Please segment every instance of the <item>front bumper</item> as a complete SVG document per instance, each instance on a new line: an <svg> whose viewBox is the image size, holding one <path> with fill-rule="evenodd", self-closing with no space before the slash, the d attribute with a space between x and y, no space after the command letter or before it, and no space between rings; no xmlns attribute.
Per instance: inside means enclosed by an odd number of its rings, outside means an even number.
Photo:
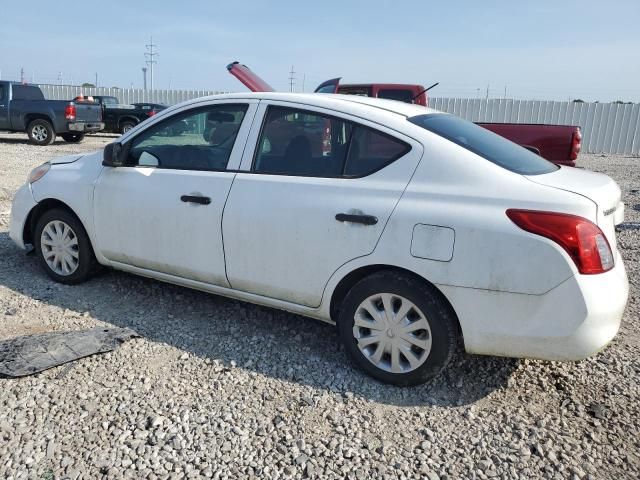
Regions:
<svg viewBox="0 0 640 480"><path fill-rule="evenodd" d="M445 286L440 287L451 303L459 318L463 333L465 348L470 353L551 360L579 360L589 357L604 348L614 337L618 331L627 301L629 288L626 271L621 257L618 252L615 267L608 272L596 275L576 275L543 295L529 295Z"/></svg>
<svg viewBox="0 0 640 480"><path fill-rule="evenodd" d="M10 221L10 229L9 234L11 239L22 249L26 249L26 246L24 242L24 230L26 222L30 212L37 204L32 193L30 183L26 183L19 188L14 197L12 205Z"/></svg>
<svg viewBox="0 0 640 480"><path fill-rule="evenodd" d="M106 125L102 122L71 122L73 123L68 123L67 127L69 131L74 132L97 132L103 130Z"/></svg>

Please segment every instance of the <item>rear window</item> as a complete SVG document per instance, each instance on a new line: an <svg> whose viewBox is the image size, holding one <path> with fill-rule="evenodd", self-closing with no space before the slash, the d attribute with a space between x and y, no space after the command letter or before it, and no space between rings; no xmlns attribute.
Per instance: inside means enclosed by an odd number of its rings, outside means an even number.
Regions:
<svg viewBox="0 0 640 480"><path fill-rule="evenodd" d="M378 93L378 98L388 99L400 101L407 103L412 103L414 95L412 91L405 89L381 89Z"/></svg>
<svg viewBox="0 0 640 480"><path fill-rule="evenodd" d="M364 86L340 86L338 90L339 94L351 95L364 96L371 97L371 88Z"/></svg>
<svg viewBox="0 0 640 480"><path fill-rule="evenodd" d="M473 123L448 114L428 114L412 117L407 120L444 138L510 171L525 175L533 175L549 173L558 169L559 167L530 151L508 140Z"/></svg>
<svg viewBox="0 0 640 480"><path fill-rule="evenodd" d="M13 100L43 100L44 96L39 88L35 86L23 85L13 85Z"/></svg>

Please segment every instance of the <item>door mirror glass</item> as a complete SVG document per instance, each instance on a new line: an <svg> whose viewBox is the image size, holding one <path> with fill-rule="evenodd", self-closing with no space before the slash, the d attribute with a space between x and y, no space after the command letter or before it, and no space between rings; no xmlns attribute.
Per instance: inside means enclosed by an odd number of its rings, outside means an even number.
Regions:
<svg viewBox="0 0 640 480"><path fill-rule="evenodd" d="M122 153L123 149L121 144L117 142L112 142L114 143L109 144L104 148L102 165L112 167L118 167L122 166L124 162Z"/></svg>

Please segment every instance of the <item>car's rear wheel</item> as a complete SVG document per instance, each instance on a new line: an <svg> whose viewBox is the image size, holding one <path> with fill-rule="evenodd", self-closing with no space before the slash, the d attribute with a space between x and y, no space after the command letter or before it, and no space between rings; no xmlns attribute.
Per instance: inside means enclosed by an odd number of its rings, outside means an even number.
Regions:
<svg viewBox="0 0 640 480"><path fill-rule="evenodd" d="M46 212L38 219L33 237L33 241L40 264L47 274L55 281L66 284L75 284L85 281L90 277L96 263L93 251L87 233L79 220L72 214L65 210L56 208Z"/></svg>
<svg viewBox="0 0 640 480"><path fill-rule="evenodd" d="M342 304L338 321L340 337L352 361L370 375L384 382L402 386L420 384L437 375L449 362L457 345L457 321L450 307L432 286L415 278L395 272L380 272L365 278L352 287Z"/></svg>
<svg viewBox="0 0 640 480"><path fill-rule="evenodd" d="M56 134L50 122L43 119L37 119L30 122L27 128L27 133L31 143L36 145L43 146L50 145L55 139Z"/></svg>
<svg viewBox="0 0 640 480"><path fill-rule="evenodd" d="M135 127L135 125L134 123L129 121L126 121L121 124L120 129L121 134L125 134L126 133Z"/></svg>
<svg viewBox="0 0 640 480"><path fill-rule="evenodd" d="M81 142L84 138L84 134L78 133L66 133L61 135L63 139L63 140L69 143L77 143Z"/></svg>

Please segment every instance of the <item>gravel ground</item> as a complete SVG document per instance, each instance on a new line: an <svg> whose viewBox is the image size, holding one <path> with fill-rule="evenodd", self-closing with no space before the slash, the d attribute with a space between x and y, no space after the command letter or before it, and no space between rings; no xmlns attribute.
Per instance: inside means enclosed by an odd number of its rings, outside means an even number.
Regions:
<svg viewBox="0 0 640 480"><path fill-rule="evenodd" d="M7 235L11 197L33 167L57 155L100 148L114 137L94 136L77 145L58 142L49 147L30 147L23 135L2 134L0 144L0 338L45 331L77 329L111 325L134 328L141 336L108 354L88 358L23 379L0 379L0 478L84 478L232 478L423 479L526 478L619 479L640 477L640 442L638 302L639 230L620 231L619 241L631 281L631 295L620 333L609 347L595 357L575 364L509 359L459 354L446 373L425 386L404 389L382 385L350 367L332 326L301 317L117 272L106 272L86 284L70 287L52 283L40 272L35 259L16 249ZM626 221L640 221L640 180L639 159L616 156L581 155L580 165L607 173L620 183L627 206Z"/></svg>

